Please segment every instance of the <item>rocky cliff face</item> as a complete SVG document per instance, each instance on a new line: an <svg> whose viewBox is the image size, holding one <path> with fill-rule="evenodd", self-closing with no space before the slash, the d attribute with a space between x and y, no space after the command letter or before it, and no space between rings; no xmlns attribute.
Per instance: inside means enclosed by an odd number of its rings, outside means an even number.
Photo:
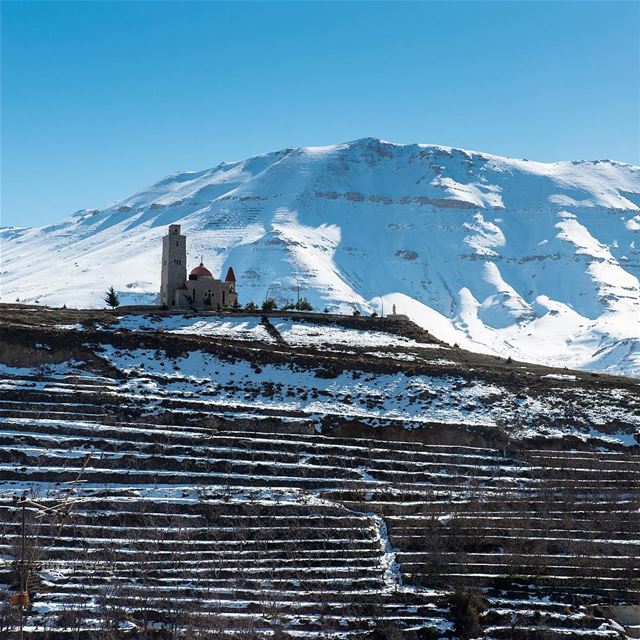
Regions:
<svg viewBox="0 0 640 640"><path fill-rule="evenodd" d="M640 371L640 248L640 167L612 161L541 163L430 145L396 145L371 138L334 146L283 150L197 172L175 174L125 200L100 210L82 211L57 224L37 229L2 229L2 300L100 307L102 291L113 283L124 302L155 302L159 290L161 238L170 222L180 222L188 238L188 252L193 263L201 253L214 273L233 265L242 302L262 300L268 288L282 304L301 293L320 309L390 312L392 304L441 339L471 349L535 362L639 375Z"/></svg>

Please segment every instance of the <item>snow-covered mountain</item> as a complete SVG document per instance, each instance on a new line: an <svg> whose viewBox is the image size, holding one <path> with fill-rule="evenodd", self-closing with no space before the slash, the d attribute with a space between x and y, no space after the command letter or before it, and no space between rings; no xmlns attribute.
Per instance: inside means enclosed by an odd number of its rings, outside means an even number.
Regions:
<svg viewBox="0 0 640 640"><path fill-rule="evenodd" d="M640 167L613 161L539 163L432 145L397 145L372 138L338 145L283 150L197 172L178 172L125 200L99 210L83 210L54 225L38 228L5 228L0 231L2 258L0 300L71 306L101 306L104 289L113 284L124 303L155 303L159 291L161 239L169 223L180 222L188 238L188 258L194 266L200 255L215 274L233 265L242 302L263 300L268 289L280 302L295 299L298 288L316 307L334 310L390 313L393 305L439 338L462 347L540 363L640 375Z"/></svg>

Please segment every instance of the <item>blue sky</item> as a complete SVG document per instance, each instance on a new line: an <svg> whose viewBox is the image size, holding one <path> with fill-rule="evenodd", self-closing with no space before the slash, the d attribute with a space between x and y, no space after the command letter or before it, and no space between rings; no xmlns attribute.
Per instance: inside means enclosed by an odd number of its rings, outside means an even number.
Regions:
<svg viewBox="0 0 640 640"><path fill-rule="evenodd" d="M78 209L99 207L124 197L176 170L204 169L222 162L290 146L331 144L370 135L398 142L437 143L539 160L612 158L640 163L639 121L640 35L640 3L632 2L214 2L2 2L2 225L40 225L63 217Z"/></svg>

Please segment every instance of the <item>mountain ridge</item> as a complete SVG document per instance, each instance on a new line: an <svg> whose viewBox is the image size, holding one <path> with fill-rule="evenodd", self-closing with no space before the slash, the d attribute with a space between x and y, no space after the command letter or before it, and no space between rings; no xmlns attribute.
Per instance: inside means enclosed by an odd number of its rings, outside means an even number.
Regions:
<svg viewBox="0 0 640 640"><path fill-rule="evenodd" d="M281 304L296 297L299 286L316 307L349 313L356 307L364 313L390 311L393 304L439 338L475 350L547 364L640 375L640 256L637 244L640 221L640 167L616 161L566 161L543 163L436 145L398 145L371 137L342 144L275 151L200 171L175 173L124 199L101 209L79 211L63 221L37 229L2 228L3 259L1 300L77 306L101 306L101 292L113 283L126 303L155 303L159 281L160 239L169 223L179 222L187 235L190 265L201 253L214 273L233 265L238 276L241 301L261 301L269 287Z"/></svg>

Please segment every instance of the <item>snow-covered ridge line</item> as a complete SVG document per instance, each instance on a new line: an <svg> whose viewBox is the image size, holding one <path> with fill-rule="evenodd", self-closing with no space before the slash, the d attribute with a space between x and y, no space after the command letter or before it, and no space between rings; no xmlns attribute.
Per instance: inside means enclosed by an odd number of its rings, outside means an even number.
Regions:
<svg viewBox="0 0 640 640"><path fill-rule="evenodd" d="M303 295L319 310L389 314L393 305L445 342L524 361L640 376L640 167L612 161L539 163L434 145L400 145L369 138L338 145L283 150L197 172L173 174L129 198L99 210L83 211L59 223L38 229L1 229L3 252L2 302L23 301L85 307L102 305L103 291L114 284L124 303L155 303L159 289L160 239L169 223L179 222L187 234L189 263L202 254L215 273L234 266L241 303L262 301L269 288L280 303L295 301L299 284L304 283Z"/></svg>

